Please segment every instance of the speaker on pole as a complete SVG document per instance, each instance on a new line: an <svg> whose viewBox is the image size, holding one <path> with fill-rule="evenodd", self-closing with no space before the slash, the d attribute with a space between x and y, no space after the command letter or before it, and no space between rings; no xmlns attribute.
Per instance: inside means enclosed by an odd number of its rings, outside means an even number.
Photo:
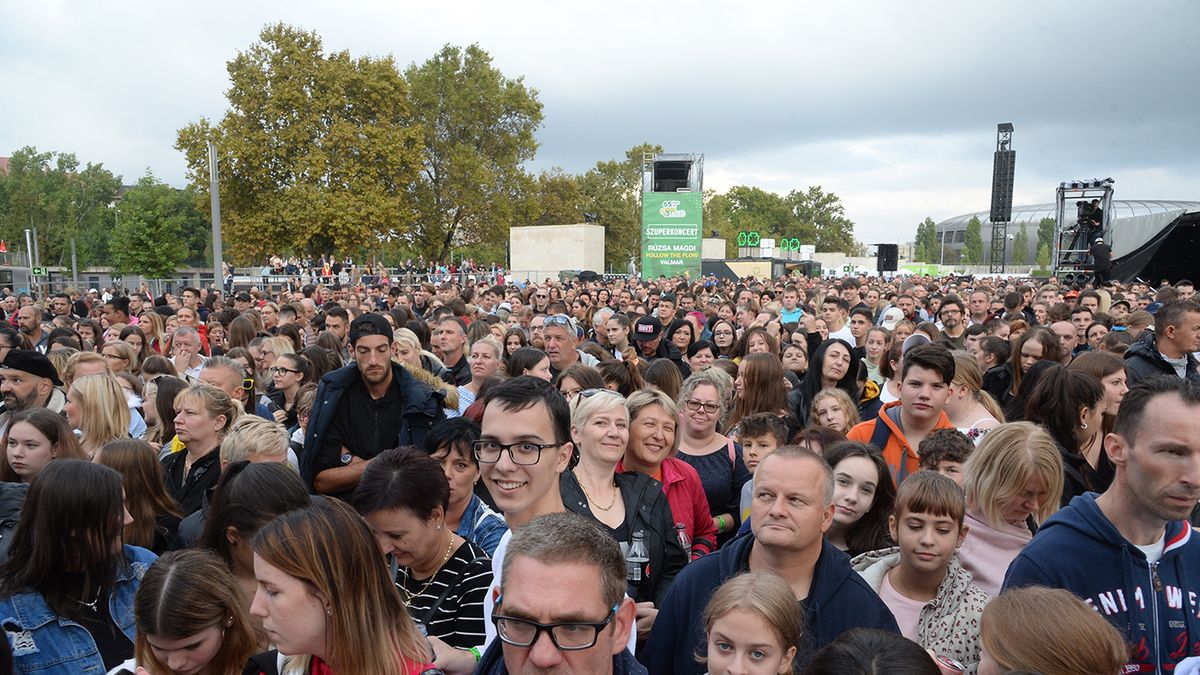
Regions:
<svg viewBox="0 0 1200 675"><path fill-rule="evenodd" d="M879 273L888 272L894 272L898 270L898 244L877 244L877 270Z"/></svg>

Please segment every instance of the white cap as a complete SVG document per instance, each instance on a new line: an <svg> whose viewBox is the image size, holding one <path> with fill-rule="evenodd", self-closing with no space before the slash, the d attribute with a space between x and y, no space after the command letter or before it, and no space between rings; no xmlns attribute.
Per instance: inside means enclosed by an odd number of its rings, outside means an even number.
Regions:
<svg viewBox="0 0 1200 675"><path fill-rule="evenodd" d="M883 314L881 318L880 325L887 330L894 330L895 327L904 317L903 311L897 307L889 307Z"/></svg>

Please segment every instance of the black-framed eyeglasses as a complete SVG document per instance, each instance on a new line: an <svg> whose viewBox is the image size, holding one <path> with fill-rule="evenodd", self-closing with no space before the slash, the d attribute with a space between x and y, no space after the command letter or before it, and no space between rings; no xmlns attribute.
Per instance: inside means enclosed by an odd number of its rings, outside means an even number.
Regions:
<svg viewBox="0 0 1200 675"><path fill-rule="evenodd" d="M286 373L301 374L302 371L295 370L282 367L278 366L274 366L268 369L271 374L282 373Z"/></svg>
<svg viewBox="0 0 1200 675"><path fill-rule="evenodd" d="M508 451L512 462L517 465L526 466L537 464L540 460L540 455L543 450L560 446L561 443L540 444L529 441L523 441L509 444L505 444L492 440L476 440L472 444L473 454L478 462L490 464L498 462L503 452Z"/></svg>
<svg viewBox="0 0 1200 675"><path fill-rule="evenodd" d="M614 603L605 619L600 622L580 622L576 621L545 624L523 619L493 614L492 619L497 629L497 636L505 643L516 647L527 648L532 646L543 632L548 633L555 647L561 651L576 651L590 649L596 644L599 633L611 623L619 606ZM496 600L495 608L498 609L503 596Z"/></svg>
<svg viewBox="0 0 1200 675"><path fill-rule="evenodd" d="M702 410L709 415L714 415L720 410L720 406L718 404L710 403L706 403L693 399L685 401L685 407L692 412L698 412Z"/></svg>

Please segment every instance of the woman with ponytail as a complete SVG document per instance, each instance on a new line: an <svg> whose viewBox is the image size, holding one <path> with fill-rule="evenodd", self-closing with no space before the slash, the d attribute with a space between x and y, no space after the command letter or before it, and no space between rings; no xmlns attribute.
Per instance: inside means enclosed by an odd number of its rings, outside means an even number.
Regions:
<svg viewBox="0 0 1200 675"><path fill-rule="evenodd" d="M974 358L966 352L954 351L955 373L950 389L950 395L944 410L956 428L977 444L991 430L1005 421L1003 411L990 394L982 389L982 374Z"/></svg>

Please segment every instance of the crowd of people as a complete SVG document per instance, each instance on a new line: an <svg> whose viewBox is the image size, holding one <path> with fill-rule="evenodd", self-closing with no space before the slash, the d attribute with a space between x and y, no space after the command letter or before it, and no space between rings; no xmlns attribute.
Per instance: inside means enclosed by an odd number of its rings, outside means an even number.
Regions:
<svg viewBox="0 0 1200 675"><path fill-rule="evenodd" d="M225 293L188 287L175 294L64 292L42 300L8 294L0 302L0 625L0 672L299 675L522 673L1103 674L1200 670L1200 542L1191 535L1200 518L1200 308L1191 282L1087 286L969 278L862 278L587 280L497 284L318 283Z"/></svg>

